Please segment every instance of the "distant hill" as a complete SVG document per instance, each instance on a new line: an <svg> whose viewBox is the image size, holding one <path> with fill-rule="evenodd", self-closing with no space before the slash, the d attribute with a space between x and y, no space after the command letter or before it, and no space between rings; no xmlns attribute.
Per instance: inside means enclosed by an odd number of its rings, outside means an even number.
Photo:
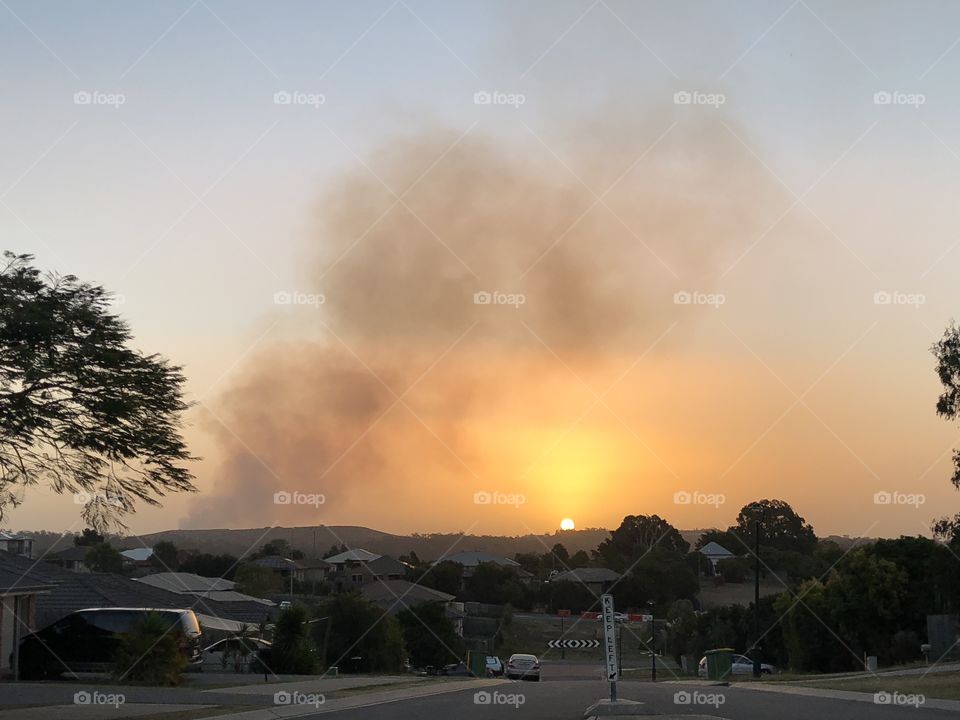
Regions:
<svg viewBox="0 0 960 720"><path fill-rule="evenodd" d="M333 545L345 544L348 548L361 548L395 557L413 551L423 560L432 560L464 550L477 550L510 557L519 552L545 552L558 542L563 544L571 554L581 549L589 552L609 536L609 531L600 528L557 532L551 534L514 536L461 535L457 533L397 535L357 526L309 526L289 528L283 527L238 529L170 530L141 536L112 539L113 544L120 549L153 545L161 541L168 541L183 549L193 549L214 554L227 553L237 556L254 551L270 540L282 538L309 557L320 557Z"/></svg>
<svg viewBox="0 0 960 720"><path fill-rule="evenodd" d="M218 554L227 553L238 557L258 549L270 540L283 538L308 557L320 557L333 545L345 544L350 548L361 548L395 557L413 551L423 560L432 560L464 550L477 550L507 557L526 552L544 553L556 543L562 543L571 554L581 549L590 552L609 536L609 531L600 527L538 535L530 534L519 536L462 535L455 533L397 535L359 526L308 526L290 528L280 527L266 528L170 530L139 536L109 536L110 543L119 549L152 546L161 541L168 541L182 549ZM36 555L69 547L73 544L72 535L46 531L27 531L35 539L34 548ZM841 536L828 536L845 550L855 543L864 544L874 540ZM692 548L703 529L679 531Z"/></svg>

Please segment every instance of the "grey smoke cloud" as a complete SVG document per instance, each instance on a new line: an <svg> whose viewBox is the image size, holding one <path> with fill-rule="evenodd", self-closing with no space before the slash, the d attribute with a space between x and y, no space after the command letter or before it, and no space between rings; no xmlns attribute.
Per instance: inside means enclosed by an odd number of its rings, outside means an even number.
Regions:
<svg viewBox="0 0 960 720"><path fill-rule="evenodd" d="M517 472L492 455L486 442L488 410L532 402L544 380L567 372L552 354L587 376L602 358L642 351L679 312L672 295L678 289L708 289L716 278L719 258L738 253L760 234L773 208L782 209L782 198L766 172L714 117L702 122L681 121L654 145L673 119L648 117L628 125L593 124L564 129L557 150L576 177L532 136L518 146L475 133L466 135L438 130L398 137L365 161L375 175L362 167L338 179L316 203L316 231L305 251L304 287L325 295L320 309L302 314L304 337L320 334L323 340L284 339L259 351L211 406L229 429L211 420L222 458L209 492L199 499L185 526L311 524L363 508L365 498L382 500L387 493L398 512L418 513L478 476L501 478ZM279 490L325 493L324 508L275 507L269 500ZM475 294L486 292L514 296L514 302L475 302Z"/></svg>

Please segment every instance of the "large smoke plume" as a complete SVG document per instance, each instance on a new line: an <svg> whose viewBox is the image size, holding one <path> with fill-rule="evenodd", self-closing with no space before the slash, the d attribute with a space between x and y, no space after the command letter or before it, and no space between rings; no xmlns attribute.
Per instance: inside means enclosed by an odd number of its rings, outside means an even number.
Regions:
<svg viewBox="0 0 960 720"><path fill-rule="evenodd" d="M529 133L522 143L501 143L474 130L465 135L437 130L397 138L331 186L319 202L300 288L326 296L317 311L297 313L303 335L267 343L241 368L231 386L210 405L220 420L210 422L222 455L214 480L185 524L189 526L344 523L447 530L466 525L456 514L479 487L513 488L535 497L517 457L531 458L548 449L542 445L514 452L510 445L528 442L536 427L558 436L589 397L576 378L609 378L652 342L681 310L673 302L674 291L711 288L723 258L732 259L759 236L778 195L764 169L716 118L699 123L660 117L618 129L594 125L539 140ZM273 494L281 490L324 494L322 507L274 505ZM476 304L477 292L521 295L523 304ZM413 522L390 523L399 514Z"/></svg>

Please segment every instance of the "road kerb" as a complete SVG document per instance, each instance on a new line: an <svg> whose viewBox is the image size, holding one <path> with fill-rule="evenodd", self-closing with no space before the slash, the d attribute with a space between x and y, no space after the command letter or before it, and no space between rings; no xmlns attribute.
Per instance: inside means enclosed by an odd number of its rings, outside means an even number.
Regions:
<svg viewBox="0 0 960 720"><path fill-rule="evenodd" d="M291 718L353 709L461 691L479 689L506 684L514 684L509 681L500 679L467 679L460 681L450 681L393 690L376 691L347 697L330 699L319 705L283 705L208 717L203 720L273 720L279 718Z"/></svg>

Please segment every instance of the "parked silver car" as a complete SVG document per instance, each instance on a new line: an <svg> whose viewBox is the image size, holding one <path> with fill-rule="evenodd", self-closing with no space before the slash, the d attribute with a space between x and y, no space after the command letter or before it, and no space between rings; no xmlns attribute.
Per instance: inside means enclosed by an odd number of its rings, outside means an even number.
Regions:
<svg viewBox="0 0 960 720"><path fill-rule="evenodd" d="M540 662L536 656L529 654L512 654L508 660L505 671L507 679L527 679L535 681L540 681Z"/></svg>
<svg viewBox="0 0 960 720"><path fill-rule="evenodd" d="M731 674L736 675L744 675L753 673L753 661L744 655L734 654L732 658ZM777 668L773 665L765 663L761 663L761 674L766 675L773 674L778 672ZM698 674L701 677L707 677L707 660L704 656L699 663Z"/></svg>

